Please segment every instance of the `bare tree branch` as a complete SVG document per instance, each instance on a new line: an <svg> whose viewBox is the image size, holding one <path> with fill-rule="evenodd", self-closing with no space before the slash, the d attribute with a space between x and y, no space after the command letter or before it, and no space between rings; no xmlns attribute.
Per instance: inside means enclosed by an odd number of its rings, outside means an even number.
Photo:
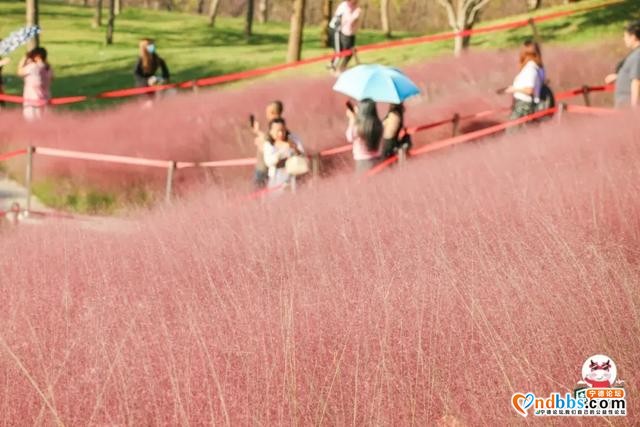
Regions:
<svg viewBox="0 0 640 427"><path fill-rule="evenodd" d="M490 2L490 0L480 0L480 1L476 3L472 10L468 13L466 21L467 25L471 25L475 22L478 12Z"/></svg>
<svg viewBox="0 0 640 427"><path fill-rule="evenodd" d="M450 26L454 29L458 28L457 27L457 24L455 16L454 7L452 1L453 0L438 0L438 1L445 9L446 10Z"/></svg>

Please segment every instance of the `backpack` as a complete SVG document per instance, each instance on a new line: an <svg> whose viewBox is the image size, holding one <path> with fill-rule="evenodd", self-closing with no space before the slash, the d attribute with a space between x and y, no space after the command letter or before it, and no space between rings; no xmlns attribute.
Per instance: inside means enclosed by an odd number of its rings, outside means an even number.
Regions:
<svg viewBox="0 0 640 427"><path fill-rule="evenodd" d="M536 112L546 110L555 107L556 103L554 94L550 87L546 84L543 84L541 88L539 99L538 103L536 103L535 110Z"/></svg>

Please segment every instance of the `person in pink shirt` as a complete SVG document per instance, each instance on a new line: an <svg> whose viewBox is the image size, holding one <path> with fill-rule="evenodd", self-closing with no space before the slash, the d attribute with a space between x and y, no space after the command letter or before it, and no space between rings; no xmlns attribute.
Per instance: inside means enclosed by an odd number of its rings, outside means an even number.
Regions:
<svg viewBox="0 0 640 427"><path fill-rule="evenodd" d="M348 127L346 133L346 138L353 146L352 152L355 163L355 168L357 173L365 172L375 166L379 161L381 157L381 146L380 142L383 134L383 126L377 112L376 103L369 99L365 99L358 104L354 109L349 102L346 114L349 121Z"/></svg>
<svg viewBox="0 0 640 427"><path fill-rule="evenodd" d="M23 100L23 115L25 119L30 121L40 119L45 108L51 98L50 88L53 77L53 72L47 60L47 50L41 47L36 47L27 53L27 54L20 62L18 66L18 75L24 79Z"/></svg>
<svg viewBox="0 0 640 427"><path fill-rule="evenodd" d="M337 8L330 25L334 32L334 37L333 42L336 53L348 50L352 50L355 46L361 10L358 6L358 0L344 0ZM345 70L352 56L352 53L342 57L337 56L332 59L330 66L331 69L339 73Z"/></svg>

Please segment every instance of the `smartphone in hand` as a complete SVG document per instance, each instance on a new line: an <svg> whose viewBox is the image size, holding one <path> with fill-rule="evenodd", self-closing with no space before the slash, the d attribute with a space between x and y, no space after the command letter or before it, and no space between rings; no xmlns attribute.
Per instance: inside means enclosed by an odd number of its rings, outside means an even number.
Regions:
<svg viewBox="0 0 640 427"><path fill-rule="evenodd" d="M355 111L353 104L352 105L351 101L346 101L345 106L346 104L347 109L352 112L356 112Z"/></svg>

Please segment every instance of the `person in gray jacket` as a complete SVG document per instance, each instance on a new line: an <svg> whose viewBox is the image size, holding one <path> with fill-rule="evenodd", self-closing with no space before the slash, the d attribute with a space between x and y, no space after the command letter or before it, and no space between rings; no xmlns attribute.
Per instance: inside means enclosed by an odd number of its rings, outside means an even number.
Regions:
<svg viewBox="0 0 640 427"><path fill-rule="evenodd" d="M627 48L632 50L618 65L615 73L607 75L604 82L608 84L615 83L615 104L616 108L637 107L640 103L640 20L629 23L625 29L624 36L624 41Z"/></svg>

